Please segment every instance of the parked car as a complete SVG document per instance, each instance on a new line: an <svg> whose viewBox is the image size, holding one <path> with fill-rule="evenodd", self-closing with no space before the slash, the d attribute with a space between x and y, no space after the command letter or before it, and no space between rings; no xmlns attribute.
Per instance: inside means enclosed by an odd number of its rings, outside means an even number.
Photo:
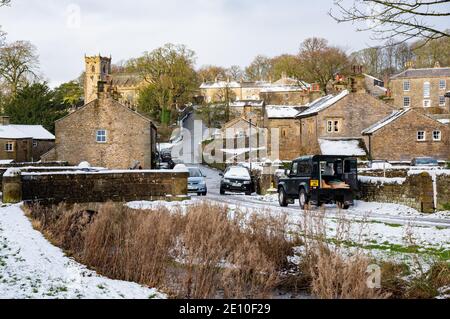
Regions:
<svg viewBox="0 0 450 319"><path fill-rule="evenodd" d="M393 166L388 161L384 160L373 160L369 163L369 167L373 169L391 169Z"/></svg>
<svg viewBox="0 0 450 319"><path fill-rule="evenodd" d="M411 163L411 166L426 166L435 167L439 167L439 163L438 160L435 159L430 157L417 157L419 158L414 158Z"/></svg>
<svg viewBox="0 0 450 319"><path fill-rule="evenodd" d="M309 204L320 206L326 203L336 203L341 209L347 209L353 204L355 195L358 190L357 158L345 156L306 156L297 159L292 162L290 170L286 170L285 177L281 177L278 184L279 204L284 207L294 203L295 199L299 200L301 209L304 209Z"/></svg>
<svg viewBox="0 0 450 319"><path fill-rule="evenodd" d="M191 167L189 168L188 169L189 173L188 184L188 193L197 193L198 196L206 196L208 191L207 192L207 188L205 176L199 168Z"/></svg>
<svg viewBox="0 0 450 319"><path fill-rule="evenodd" d="M223 195L227 192L241 193L245 193L247 195L251 195L254 191L254 183L251 177L250 171L246 167L240 166L229 166L224 173L221 173L222 179L220 183L220 194Z"/></svg>

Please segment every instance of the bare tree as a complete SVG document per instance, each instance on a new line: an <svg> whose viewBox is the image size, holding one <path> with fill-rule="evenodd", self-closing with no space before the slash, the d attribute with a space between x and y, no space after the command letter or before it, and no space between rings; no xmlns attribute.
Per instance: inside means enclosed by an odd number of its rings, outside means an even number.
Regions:
<svg viewBox="0 0 450 319"><path fill-rule="evenodd" d="M441 30L431 23L440 18L450 16L450 0L353 0L353 4L348 7L344 0L334 0L334 4L338 8L339 14L335 14L331 9L329 14L338 22L360 22L365 24L365 27L358 27L358 31L362 31L371 30L374 34L372 39L384 41L395 38L397 44L402 43L414 38L422 39L428 41L445 37L450 37L449 30Z"/></svg>
<svg viewBox="0 0 450 319"><path fill-rule="evenodd" d="M4 44L4 40L6 33L1 30L1 25L0 28L0 47ZM0 7L5 6L10 4L11 0L0 0Z"/></svg>
<svg viewBox="0 0 450 319"><path fill-rule="evenodd" d="M0 78L8 85L9 93L15 96L19 88L22 87L31 80L38 78L37 72L38 66L38 57L35 46L26 41L18 41L7 44L0 48Z"/></svg>
<svg viewBox="0 0 450 319"><path fill-rule="evenodd" d="M337 47L329 46L327 39L317 38L309 38L302 43L300 49L299 57L301 68L301 78L311 83L318 83L326 94L327 92L327 84L334 79L336 74L345 72L349 65L349 60L345 52L341 49Z"/></svg>
<svg viewBox="0 0 450 319"><path fill-rule="evenodd" d="M226 71L227 76L231 79L229 80L238 81L242 80L244 76L244 72L241 67L237 65L233 65L228 69Z"/></svg>

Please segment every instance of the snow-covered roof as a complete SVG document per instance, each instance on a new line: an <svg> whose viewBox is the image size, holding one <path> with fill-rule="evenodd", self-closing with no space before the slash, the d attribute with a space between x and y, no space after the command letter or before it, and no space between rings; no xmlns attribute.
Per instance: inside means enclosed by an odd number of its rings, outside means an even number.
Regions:
<svg viewBox="0 0 450 319"><path fill-rule="evenodd" d="M292 92L309 90L311 88L311 84L301 81L297 81L295 85L290 84L292 85L275 84L267 87L261 90L262 93L277 92Z"/></svg>
<svg viewBox="0 0 450 319"><path fill-rule="evenodd" d="M317 114L317 113L322 111L331 106L342 99L348 95L349 95L349 90L345 90L343 91L337 95L328 95L320 98L307 105L308 109L303 112L298 116L301 117L307 117L311 115Z"/></svg>
<svg viewBox="0 0 450 319"><path fill-rule="evenodd" d="M450 123L450 119L438 119L439 122L443 124L449 124Z"/></svg>
<svg viewBox="0 0 450 319"><path fill-rule="evenodd" d="M366 77L379 82L383 82L383 81L371 75L363 73L365 74L362 74Z"/></svg>
<svg viewBox="0 0 450 319"><path fill-rule="evenodd" d="M55 136L52 134L42 126L40 125L8 125L20 131L36 140L54 140Z"/></svg>
<svg viewBox="0 0 450 319"><path fill-rule="evenodd" d="M26 134L20 130L10 125L6 125L4 126L0 126L0 138L5 139L21 139L32 138L31 134Z"/></svg>
<svg viewBox="0 0 450 319"><path fill-rule="evenodd" d="M321 150L322 155L330 155L351 156L367 156L366 152L361 146L361 139L319 139L319 143Z"/></svg>
<svg viewBox="0 0 450 319"><path fill-rule="evenodd" d="M4 125L0 127L0 138L5 139L25 139L30 138L38 140L54 140L55 136L49 132L43 127L40 125Z"/></svg>
<svg viewBox="0 0 450 319"><path fill-rule="evenodd" d="M257 107L261 107L264 105L264 101L260 100L238 100L231 103L230 102L230 107L243 107L248 106Z"/></svg>
<svg viewBox="0 0 450 319"><path fill-rule="evenodd" d="M362 133L363 135L368 134L372 134L402 116L411 110L412 109L403 109L405 110L395 111L392 114L376 123L363 131Z"/></svg>
<svg viewBox="0 0 450 319"><path fill-rule="evenodd" d="M232 88L240 88L241 86L242 85L238 82L234 81L230 82L224 81L218 81L216 82L205 82L201 84L200 89L213 89Z"/></svg>
<svg viewBox="0 0 450 319"><path fill-rule="evenodd" d="M294 118L298 115L299 111L295 108L291 106L282 106L270 105L266 107L267 118Z"/></svg>

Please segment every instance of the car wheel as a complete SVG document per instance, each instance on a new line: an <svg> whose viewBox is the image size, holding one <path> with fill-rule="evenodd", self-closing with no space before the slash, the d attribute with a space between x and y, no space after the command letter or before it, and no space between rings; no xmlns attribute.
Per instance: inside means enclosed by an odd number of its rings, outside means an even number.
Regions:
<svg viewBox="0 0 450 319"><path fill-rule="evenodd" d="M281 207L288 207L287 196L283 188L281 188L280 187L278 196L279 198L279 203Z"/></svg>
<svg viewBox="0 0 450 319"><path fill-rule="evenodd" d="M207 192L203 192L202 195L203 196L207 196Z"/></svg>
<svg viewBox="0 0 450 319"><path fill-rule="evenodd" d="M339 209L348 210L350 207L350 205L346 204L343 202L339 201L338 203L337 201L337 205Z"/></svg>
<svg viewBox="0 0 450 319"><path fill-rule="evenodd" d="M220 188L220 195L225 195L225 190L222 188Z"/></svg>
<svg viewBox="0 0 450 319"><path fill-rule="evenodd" d="M304 188L301 188L299 194L299 201L300 207L303 211L305 209L309 202L308 198L307 197L306 190L305 192Z"/></svg>

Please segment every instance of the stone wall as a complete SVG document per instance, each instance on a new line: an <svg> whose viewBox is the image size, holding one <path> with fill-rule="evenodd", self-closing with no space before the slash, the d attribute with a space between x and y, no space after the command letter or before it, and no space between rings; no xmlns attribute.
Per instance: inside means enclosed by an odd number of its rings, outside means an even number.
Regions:
<svg viewBox="0 0 450 319"><path fill-rule="evenodd" d="M437 187L437 194L438 210L450 210L450 175L439 175L436 177Z"/></svg>
<svg viewBox="0 0 450 319"><path fill-rule="evenodd" d="M173 198L187 197L187 172L161 171L116 171L85 173L72 173L68 172L50 173L28 173L20 172L16 174L4 174L3 179L3 203L14 203L22 201L35 201L43 203L78 203L105 202L109 201L120 202L140 200L155 200Z"/></svg>
<svg viewBox="0 0 450 319"><path fill-rule="evenodd" d="M360 199L369 202L381 202L402 204L408 206L425 213L433 213L434 211L433 183L432 178L427 172L416 175L407 176L405 182L401 184L393 182L391 183L388 179L385 181L380 181L376 183L372 182L360 182ZM448 195L443 192L438 199L438 209L441 205L444 200L450 201ZM450 183L450 176L446 176L443 180L438 183L438 188L438 192L444 186L443 182L445 179L445 183ZM442 187L439 184L441 182Z"/></svg>

